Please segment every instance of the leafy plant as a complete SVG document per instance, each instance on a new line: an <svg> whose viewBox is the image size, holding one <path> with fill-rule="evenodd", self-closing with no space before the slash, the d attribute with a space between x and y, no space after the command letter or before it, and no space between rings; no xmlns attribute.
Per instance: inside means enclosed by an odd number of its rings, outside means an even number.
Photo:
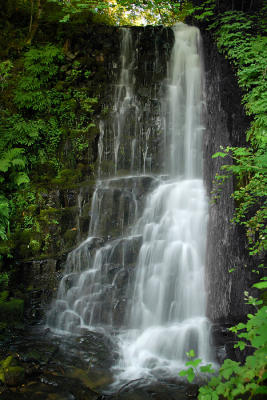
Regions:
<svg viewBox="0 0 267 400"><path fill-rule="evenodd" d="M202 359L198 358L195 358L195 353L193 349L192 349L188 352L186 352L186 354L189 359L190 360L186 362L186 366L189 366L189 368L185 370L181 370L179 373L179 376L184 377L186 377L189 383L191 383L196 377L200 375L200 373L204 374L211 374L215 372L216 371L212 368L212 364L200 365L202 363ZM202 378L203 380L203 375Z"/></svg>
<svg viewBox="0 0 267 400"><path fill-rule="evenodd" d="M263 306L254 314L249 314L247 323L241 323L229 329L236 334L240 339L234 347L242 349L246 347L253 347L254 353L246 358L244 365L230 359L226 359L220 369L218 376L212 377L206 386L199 388L199 400L213 400L226 399L230 400L240 398L240 396L246 395L248 399L252 399L254 395L261 394L267 394L267 387L265 383L267 376L267 317L267 306ZM257 300L257 305L263 304L261 300ZM264 287L267 287L266 281L264 281Z"/></svg>
<svg viewBox="0 0 267 400"><path fill-rule="evenodd" d="M216 179L222 182L232 173L236 176L237 180L236 188L232 195L236 203L236 210L233 222L241 224L246 227L247 236L250 247L250 253L253 255L261 252L267 249L267 240L266 233L267 233L265 221L267 217L267 204L266 197L267 175L267 157L264 146L259 146L255 152L252 148L240 148L228 147L213 155L213 158L229 156L233 159L234 163L224 165L220 168L229 174L226 175L219 175Z"/></svg>
<svg viewBox="0 0 267 400"><path fill-rule="evenodd" d="M8 85L8 79L10 76L10 72L13 67L13 64L11 60L8 60L0 62L0 85L2 92Z"/></svg>
<svg viewBox="0 0 267 400"><path fill-rule="evenodd" d="M9 276L7 272L4 272L0 273L0 291L3 291L7 289L9 281Z"/></svg>
<svg viewBox="0 0 267 400"><path fill-rule="evenodd" d="M0 238L3 240L7 239L7 234L9 227L10 203L8 196L8 193L13 190L17 190L17 188L29 182L29 178L25 170L26 164L24 156L24 150L20 148L13 148L5 153L0 160L0 181L1 185L0 194Z"/></svg>

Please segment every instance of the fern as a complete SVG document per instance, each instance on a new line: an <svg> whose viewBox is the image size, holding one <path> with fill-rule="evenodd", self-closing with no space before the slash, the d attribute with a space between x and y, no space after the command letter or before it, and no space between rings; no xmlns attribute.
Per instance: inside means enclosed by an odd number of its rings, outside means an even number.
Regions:
<svg viewBox="0 0 267 400"><path fill-rule="evenodd" d="M4 196L0 194L0 237L3 241L4 240L7 238L6 234L8 226L9 216L9 204L8 199Z"/></svg>
<svg viewBox="0 0 267 400"><path fill-rule="evenodd" d="M14 182L17 186L21 186L22 184L26 184L30 182L30 180L28 176L25 172L19 172L14 178Z"/></svg>

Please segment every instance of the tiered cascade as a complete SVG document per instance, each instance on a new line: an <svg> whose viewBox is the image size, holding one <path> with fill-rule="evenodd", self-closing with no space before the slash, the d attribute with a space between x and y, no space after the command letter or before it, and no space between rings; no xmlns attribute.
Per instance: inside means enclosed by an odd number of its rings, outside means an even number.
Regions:
<svg viewBox="0 0 267 400"><path fill-rule="evenodd" d="M184 366L187 351L192 348L205 362L212 359L209 341L209 323L205 316L206 302L205 298L204 275L207 211L207 203L202 178L202 147L203 72L201 58L201 39L198 29L178 23L174 28L175 41L168 67L168 78L162 86L165 90L162 103L160 127L162 134L162 151L165 155L165 176L140 175L147 168L149 149L149 131L142 126L143 115L138 105L135 89L133 43L130 29L123 29L120 81L115 88L113 120L114 140L113 146L114 174L118 171L123 160L120 156L122 148L126 149L125 131L130 136L128 166L133 172L139 171L139 175L120 177L99 181L94 194L91 215L89 238L68 256L65 275L61 282L57 299L49 314L48 324L56 330L78 333L81 328L94 329L119 327L125 330L118 336L121 355L117 368L122 379L134 379L141 376L155 374L162 369L169 374ZM101 174L106 130L102 121L99 148L99 172ZM145 136L146 142L140 154L137 150L137 142L141 143Z"/></svg>

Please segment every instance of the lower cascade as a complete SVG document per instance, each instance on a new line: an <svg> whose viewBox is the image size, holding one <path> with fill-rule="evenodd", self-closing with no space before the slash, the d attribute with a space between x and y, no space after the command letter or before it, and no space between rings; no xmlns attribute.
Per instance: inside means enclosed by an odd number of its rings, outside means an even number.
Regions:
<svg viewBox="0 0 267 400"><path fill-rule="evenodd" d="M100 330L111 333L115 331L120 353L119 360L114 368L119 380L129 380L147 377L177 374L185 365L187 352L191 349L205 362L212 361L212 351L209 341L210 324L205 315L206 304L204 278L208 205L202 178L202 133L205 128L203 121L203 71L201 55L201 37L198 29L179 23L173 29L175 39L166 80L162 85L161 114L162 150L165 160L161 175L133 175L99 180L93 197L89 237L68 255L65 272L59 287L57 298L49 312L47 323L54 331L62 333L80 333L83 329ZM115 174L119 164L120 142L127 125L126 113L130 111L131 104L135 105L135 119L141 120L134 88L134 73L126 68L133 68L134 62L128 47L133 45L128 28L123 28L122 69L119 86L120 101L116 100L116 122L113 126L119 126L119 132L113 132L116 143L114 154ZM131 152L131 165L139 165L134 159L136 152ZM100 162L103 154L103 146L101 142ZM146 158L150 149L145 148ZM101 130L101 141L105 135Z"/></svg>
<svg viewBox="0 0 267 400"><path fill-rule="evenodd" d="M121 376L128 378L143 376L155 369L162 368L170 373L176 371L184 365L186 358L186 352L193 348L201 359L206 361L210 359L209 332L209 324L205 316L204 265L205 234L207 214L207 206L202 180L190 179L192 180L170 181L161 184L149 195L144 213L137 226L143 230L143 240L138 259L132 303L129 312L129 325L132 329L121 335L121 348L123 356L120 367L127 370Z"/></svg>

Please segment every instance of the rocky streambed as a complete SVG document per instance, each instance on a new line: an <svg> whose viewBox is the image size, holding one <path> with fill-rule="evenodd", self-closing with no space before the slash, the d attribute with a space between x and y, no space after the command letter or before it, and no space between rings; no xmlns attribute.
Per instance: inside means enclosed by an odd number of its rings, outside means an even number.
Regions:
<svg viewBox="0 0 267 400"><path fill-rule="evenodd" d="M184 400L197 398L198 386L181 381L177 378L165 380L159 376L157 381L149 381L145 378L116 384L116 371L112 368L118 357L117 345L113 335L102 332L94 332L86 331L78 336L57 336L41 325L35 325L13 331L8 337L0 339L0 355L1 359L0 370L0 400L116 400L126 399L131 400Z"/></svg>

